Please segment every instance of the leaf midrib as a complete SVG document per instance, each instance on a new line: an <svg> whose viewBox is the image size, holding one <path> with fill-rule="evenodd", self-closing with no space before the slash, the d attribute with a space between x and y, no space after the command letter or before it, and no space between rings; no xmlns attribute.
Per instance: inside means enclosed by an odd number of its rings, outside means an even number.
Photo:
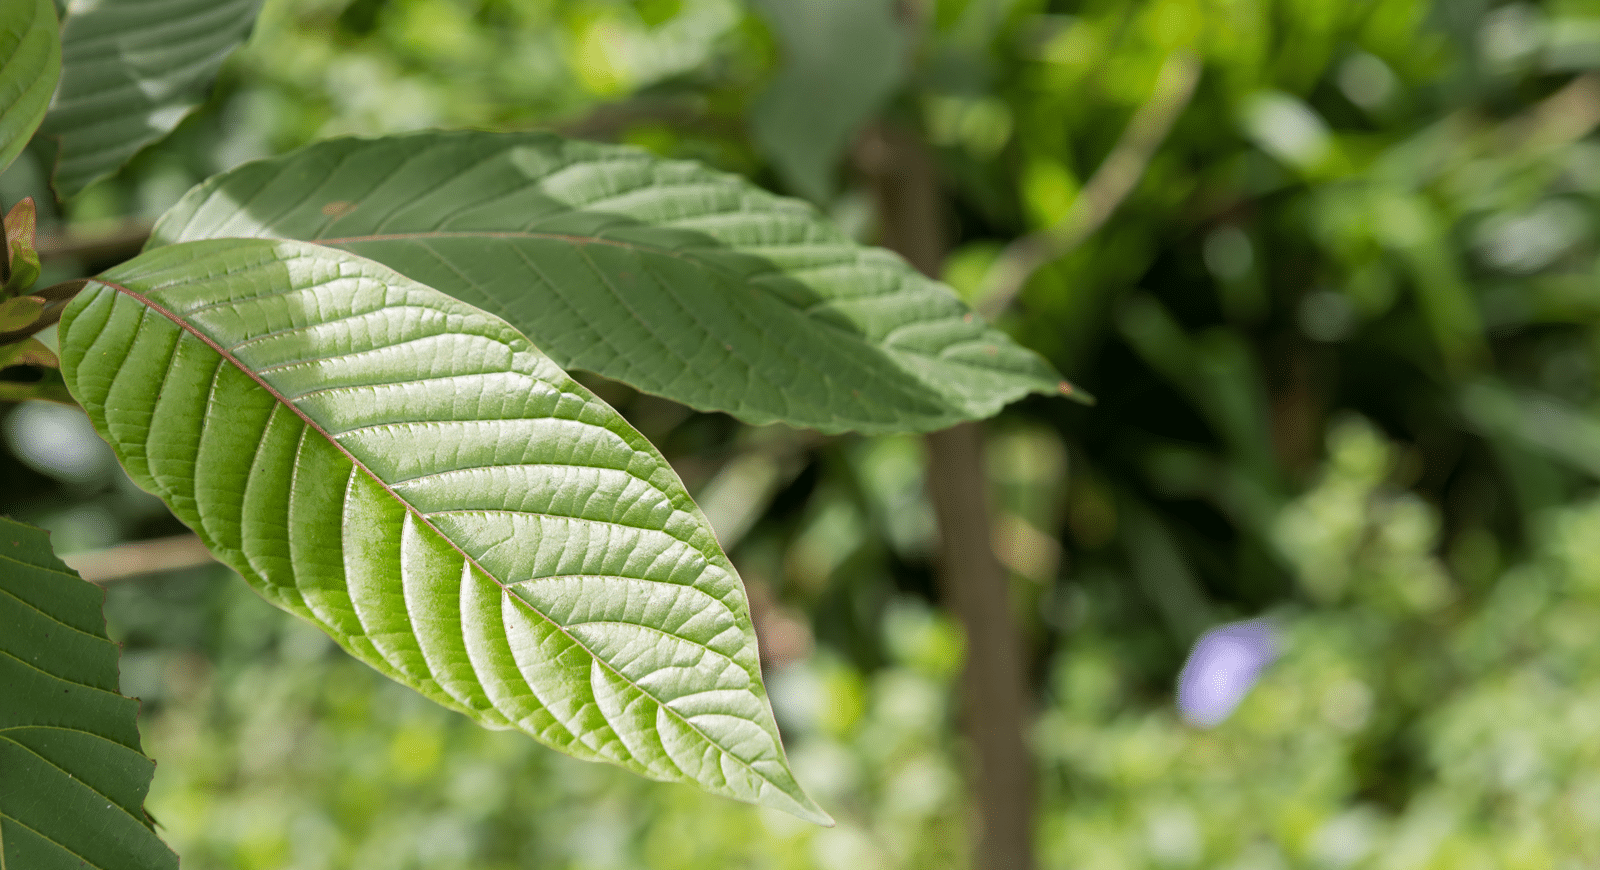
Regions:
<svg viewBox="0 0 1600 870"><path fill-rule="evenodd" d="M527 230L505 231L444 230L436 229L394 233L376 233L352 236L311 238L306 240L329 246L343 246L374 242L419 242L432 239L475 239L479 238L545 240L566 242L578 247L599 245L673 258L742 283L751 282L773 275L790 278L792 272L775 266L745 273L734 270L710 257L695 252L609 238ZM955 344L936 355L918 349L893 345L886 336L882 341L867 341L867 337L828 320L813 317L813 309L846 300L824 298L806 309L789 304L791 310L816 323L862 339L885 350L948 362L945 355ZM918 320L896 326L895 333L921 324ZM761 261L758 255L731 250L730 254ZM993 343L979 337L960 344L980 344ZM856 265L856 261L846 260L834 265Z"/></svg>
<svg viewBox="0 0 1600 870"><path fill-rule="evenodd" d="M124 745L99 734L79 728L64 726L28 725L0 729L0 739L37 759L45 765L71 780L83 786L94 794L107 801L109 806L114 807L125 816L142 825L143 821L114 798L79 776L61 766L32 748L7 735L12 732L28 729L52 730L80 734L100 740L122 749L129 749ZM0 863L0 870L4 870L4 865ZM15 821L15 817L5 816ZM86 861L82 856L76 856Z"/></svg>
<svg viewBox="0 0 1600 870"><path fill-rule="evenodd" d="M795 800L784 788L749 762L721 746L694 723L599 656L565 627L512 590L430 521L429 516L420 512L316 421L220 344L169 309L146 296L118 283L97 279L102 284L128 296L200 340L300 418L307 427L320 435L386 492L419 522L444 541L478 572L492 581L506 596L543 620L589 656L595 662L644 696L651 699L658 707L727 757L732 759L785 796ZM666 759L683 774L688 775L668 754Z"/></svg>
<svg viewBox="0 0 1600 870"><path fill-rule="evenodd" d="M735 279L784 273L776 267L759 271L747 276L717 262L713 259L666 247L594 236L527 230L505 230L487 231L434 229L394 233L378 233L340 237L320 237L307 240L330 246L373 242L463 238L536 239L568 242L576 246L601 245L637 252L661 255L693 263L710 271L720 272ZM755 255L744 255L756 260Z"/></svg>
<svg viewBox="0 0 1600 870"><path fill-rule="evenodd" d="M373 242L421 242L433 239L476 239L483 238L563 241L579 248L589 245L602 245L639 253L670 257L738 283L749 283L773 275L788 277L789 273L775 266L747 273L741 273L703 255L658 246L598 237L524 230L502 231L423 230L400 233L386 233L336 237L314 237L306 240L329 246L345 246ZM785 302L788 308L812 324L841 333L887 353L898 353L935 361L973 367L969 362L951 359L946 355L958 346L993 343L983 338L974 338L945 348L938 353L929 353L917 348L893 345L887 340L871 340L866 335L829 320L815 317L812 309L840 300L821 299L814 307L802 308ZM922 324L914 321L896 327L896 332ZM738 255L760 260L756 255L733 251ZM603 279L604 272L591 265ZM453 270L455 265L441 257ZM784 302L781 296L773 296L777 301ZM706 329L706 334L714 334L714 330ZM719 406L711 410L725 410ZM918 383L927 383L919 377Z"/></svg>
<svg viewBox="0 0 1600 870"><path fill-rule="evenodd" d="M0 820L6 820L20 828L33 834L41 840L54 846L82 862L83 866L98 870L108 870L100 865L91 863L89 859L67 846L8 814L0 813ZM0 870L8 870L5 862L4 841L0 838Z"/></svg>
<svg viewBox="0 0 1600 870"><path fill-rule="evenodd" d="M64 622L53 614L5 588L0 588L0 595L17 602L23 607L36 613L55 624L72 633L96 641L105 640L110 643L108 639L99 637L93 633ZM81 576L64 572L55 572L75 580L81 580ZM0 560L6 560L5 556L0 556ZM26 565L30 563L18 563Z"/></svg>

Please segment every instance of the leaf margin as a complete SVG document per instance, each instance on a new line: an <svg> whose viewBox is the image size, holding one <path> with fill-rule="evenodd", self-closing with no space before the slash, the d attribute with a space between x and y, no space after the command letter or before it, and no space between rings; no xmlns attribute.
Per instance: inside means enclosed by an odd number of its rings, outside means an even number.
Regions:
<svg viewBox="0 0 1600 870"><path fill-rule="evenodd" d="M688 161L663 159L638 148L575 141L547 133L460 131L423 131L378 137L335 136L282 155L252 161L201 182L157 221L145 250L181 241L222 237L296 238L352 251L509 321L565 369L584 369L702 411L724 412L753 425L782 423L832 434L851 431L869 434L934 431L961 422L990 417L1027 394L1083 396L1046 361L976 315L948 287L915 271L896 253L850 241L808 202L767 192L738 176ZM405 182L424 196L438 197L446 171L425 165L437 156L426 150L471 154L478 163L450 166L449 175L460 178L502 159L523 172L531 161L546 160L557 169L542 176L527 174L529 195L542 198L561 173L573 167L652 173L653 183L698 184L740 204L736 213L753 217L746 229L763 230L759 221L792 222L797 241L787 242L798 262L824 248L840 261L864 296L828 296L790 274L802 266L786 267L748 245L725 243L719 235L733 230L709 226L721 212L684 219L685 226L652 224L627 212L570 205L562 218L605 226L606 238L549 232L540 238L570 243L579 254L590 243L620 244L621 232L656 233L687 248L686 238L707 248L705 271L717 272L723 258L745 270L736 289L753 295L770 310L800 309L796 294L815 296L802 318L810 340L830 339L841 308L869 306L897 294L910 294L906 305L919 311L939 310L933 321L902 323L893 330L925 334L929 323L967 333L958 343L946 344L938 355L865 341L859 346L872 354L887 349L914 357L910 363L877 360L877 371L933 395L948 404L936 411L884 410L884 395L863 397L861 382L836 383L823 413L787 413L780 401L733 389L713 398L679 386L693 371L654 374L600 345L625 339L618 323L593 320L572 300L541 295L537 314L512 312L513 299L492 298L461 271L473 265L447 259L432 245L419 243L420 253L383 247L427 236L426 242L466 235L500 242L539 234L505 228L368 234L334 232L343 221L374 220L361 200L343 195L353 165L364 171L380 159L392 161L409 172ZM756 341L708 328L691 336L670 335L661 342L699 340L696 353L717 361L706 367L736 373L750 369L745 360L764 353ZM256 199L269 194L292 204L273 217L249 214ZM962 376L941 380L929 377L933 357L953 359ZM452 219L484 204L432 202ZM405 200L391 207L381 225L404 213L420 211L416 200ZM782 393L780 373L752 381L770 393ZM687 261L692 258L665 243L650 254ZM657 297L627 297L623 308L659 301ZM606 273L594 266L602 284L627 273ZM548 329L535 317L566 318ZM572 330L597 339L580 345ZM736 292L719 301L743 306ZM642 190L642 186L611 195L614 200ZM809 364L802 353L794 365ZM889 293L873 287L888 282Z"/></svg>
<svg viewBox="0 0 1600 870"><path fill-rule="evenodd" d="M135 861L105 867L176 870L179 859L155 833L152 820L144 807L156 763L143 753L137 722L139 701L120 694L120 646L109 639L101 606L93 606L91 615L84 593L104 599L104 591L86 581L55 554L46 531L0 514L0 541L12 545L0 554L0 564L15 563L42 573L62 575L78 584L54 593L62 606L51 613L48 603L27 599L18 581L0 577L0 609L12 606L12 602L31 608L50 622L84 636L96 651L69 667L79 671L75 679L45 670L36 664L49 649L36 649L31 667L68 686L62 693L70 693L72 684L112 697L107 700L126 711L116 722L90 726L75 721L70 729L62 725L17 725L5 722L5 714L0 719L0 753L8 743L33 751L46 765L61 771L69 781L108 801L105 807L112 815L95 833L119 839L118 853L133 856ZM64 769L39 753L39 746L26 747L11 734L37 728L62 731L100 738L112 752L135 779L107 784L106 776L116 776L116 771L104 769L76 773ZM0 828L10 819L4 809L6 790L0 788ZM90 858L56 841L50 842L87 864ZM9 841L0 835L0 865L5 864ZM9 638L0 639L0 658L16 659L5 651ZM98 671L99 686L77 681L95 679L89 672ZM23 619L7 630L23 634ZM1 705L9 715L20 708L9 703ZM83 600L74 605L61 599L75 595ZM98 734L93 728L109 727L115 734ZM13 685L8 684L0 696L10 698ZM96 786L117 789L118 795L109 795ZM88 813L99 811L79 804L76 810ZM28 561L17 558L26 544ZM58 709L54 722L63 722ZM31 788L24 794L37 795ZM73 606L82 612L72 613Z"/></svg>
<svg viewBox="0 0 1600 870"><path fill-rule="evenodd" d="M719 560L713 563L727 575L738 592L736 618L741 616L750 655L754 656L755 640L741 580L717 542L702 512L696 507L658 450L604 403L566 375L509 324L376 263L347 252L303 242L282 240L223 239L193 242L157 249L107 272L89 284L62 316L62 370L102 436L109 440L135 483L161 497L195 532L219 560L250 580L252 586L272 603L317 624L350 653L396 681L410 687L439 704L466 714L487 727L520 727L491 707L492 716L467 705L435 684L432 690L403 675L395 663L354 645L350 638L340 636L329 622L305 606L267 592L273 585L239 552L215 539L197 515L191 516L147 473L130 465L103 415L96 414L101 404L80 390L81 366L85 358L72 331L77 319L109 291L111 298L125 297L171 322L181 332L192 336L271 394L278 405L299 416L309 429L319 431L327 442L408 511L414 513L507 597L534 609L532 603L509 588L520 581L506 581L481 564L456 541L428 521L420 509L398 493L359 456L339 443L334 435L217 342L156 301L112 279L131 269L150 267L149 260L183 258L197 251L254 249L310 254L374 271L390 283L409 285L504 328L560 378L562 385L587 397L593 406L603 408L636 439L630 446L655 458L659 472L668 475L690 510L692 519L702 527ZM758 667L751 676L752 693L766 711L765 723L749 720L770 733L784 781L775 780L728 750L725 745L685 719L684 723L727 757L742 763L753 775L761 778L788 801L756 800L696 780L688 771L678 781L692 782L711 793L779 809L824 826L833 824L831 818L809 798L792 776ZM592 760L609 761L652 779L670 779L647 771L642 763L632 764L594 754L585 755L559 745L526 727L519 729L558 751ZM635 686L669 715L683 719L683 714L640 687ZM609 668L614 666L579 642L592 659ZM558 621L535 609L541 619L566 632ZM202 255L195 254L193 262L204 262ZM617 670L619 679L632 681Z"/></svg>
<svg viewBox="0 0 1600 870"><path fill-rule="evenodd" d="M53 0L32 0L32 19L18 37L18 47L0 63L0 88L4 87L13 64L18 62L24 48L34 51L39 50L38 41L42 40L45 54L42 67L33 78L20 89L21 94L0 111L0 171L4 171L24 149L45 118L62 70L60 26ZM21 13L27 6L14 0L6 10L0 10L0 19L13 13ZM0 27L10 23L0 20Z"/></svg>

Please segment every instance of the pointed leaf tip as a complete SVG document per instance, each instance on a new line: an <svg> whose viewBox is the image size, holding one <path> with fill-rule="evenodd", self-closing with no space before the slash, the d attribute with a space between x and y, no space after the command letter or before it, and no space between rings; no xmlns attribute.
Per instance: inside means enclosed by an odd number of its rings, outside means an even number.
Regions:
<svg viewBox="0 0 1600 870"><path fill-rule="evenodd" d="M661 159L639 149L571 141L545 134L456 131L322 141L284 156L248 163L201 184L158 221L150 246L204 238L263 237L304 239L352 251L507 320L565 368L588 370L698 409L721 411L753 424L780 422L831 433L931 431L989 416L1026 394L1056 395L1060 376L1045 360L973 314L949 288L918 273L896 254L858 245L806 203L768 193L739 177L685 161ZM307 196L307 179L315 179L317 196Z"/></svg>

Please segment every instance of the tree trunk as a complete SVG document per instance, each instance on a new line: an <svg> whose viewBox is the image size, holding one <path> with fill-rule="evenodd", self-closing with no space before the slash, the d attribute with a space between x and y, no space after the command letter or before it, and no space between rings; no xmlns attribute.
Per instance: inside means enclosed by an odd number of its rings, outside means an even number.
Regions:
<svg viewBox="0 0 1600 870"><path fill-rule="evenodd" d="M1028 705L1020 633L1012 610L1008 575L993 551L983 451L983 426L968 422L927 436L929 493L942 534L938 571L942 594L966 633L967 658L962 679L962 725L975 768L971 792L977 810L974 864L980 870L1027 870L1033 866L1032 840L1033 792L1032 762L1024 737ZM864 139L859 162L874 181L883 245L901 254L922 273L937 277L945 252L942 202L935 168L921 143L908 133L884 127L873 131Z"/></svg>

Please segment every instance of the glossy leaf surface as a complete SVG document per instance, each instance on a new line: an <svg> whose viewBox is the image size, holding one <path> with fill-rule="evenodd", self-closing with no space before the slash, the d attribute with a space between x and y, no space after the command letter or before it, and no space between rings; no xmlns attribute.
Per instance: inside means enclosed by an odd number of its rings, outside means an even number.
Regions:
<svg viewBox="0 0 1600 870"><path fill-rule="evenodd" d="M79 0L70 4L61 29L62 76L41 131L59 141L53 184L61 198L71 197L92 182L115 171L142 148L167 134L204 96L226 56L245 40L260 8L261 0Z"/></svg>
<svg viewBox="0 0 1600 870"><path fill-rule="evenodd" d="M142 753L137 725L138 701L119 694L118 647L106 636L102 590L86 582L56 557L44 531L0 516L0 728L0 867L34 870L147 870L178 867L177 857L156 837L143 808L155 764Z"/></svg>
<svg viewBox="0 0 1600 870"><path fill-rule="evenodd" d="M373 140L349 138L320 142L283 157L246 164L195 188L157 224L151 246L216 237L278 237L314 240L371 258L507 320L565 368L586 369L703 410L722 410L750 423L782 422L826 431L924 431L990 415L1025 393L1069 390L1049 364L976 317L942 284L926 279L891 252L855 245L805 203L768 194L741 179L688 162L663 160L636 149L569 141L543 134L431 132Z"/></svg>
<svg viewBox="0 0 1600 870"><path fill-rule="evenodd" d="M708 791L826 821L791 778L766 699L744 588L705 520L661 455L613 410L577 384L506 323L372 262L298 241L225 240L193 243L150 251L94 281L70 304L61 322L61 357L68 384L137 483L163 498L218 556L271 601L320 625L345 648L389 676L491 727L516 727L573 756L617 764L651 778L696 783Z"/></svg>
<svg viewBox="0 0 1600 870"><path fill-rule="evenodd" d="M0 172L5 169L23 149L43 119L61 71L61 49L58 21L52 0L7 0L0 8Z"/></svg>

